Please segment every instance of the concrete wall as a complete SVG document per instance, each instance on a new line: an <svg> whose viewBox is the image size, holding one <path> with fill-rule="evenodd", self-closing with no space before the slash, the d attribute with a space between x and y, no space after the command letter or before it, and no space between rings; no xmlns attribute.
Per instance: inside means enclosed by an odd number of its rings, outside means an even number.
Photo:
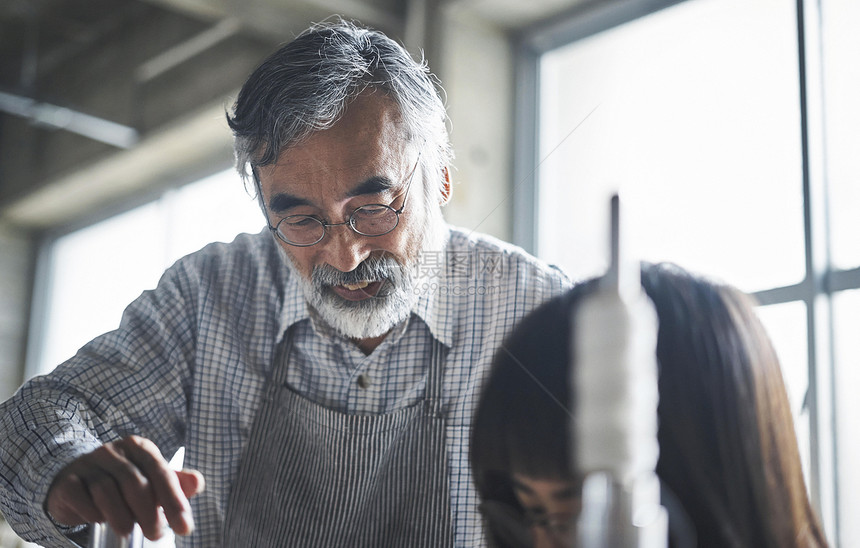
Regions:
<svg viewBox="0 0 860 548"><path fill-rule="evenodd" d="M513 56L509 39L503 30L474 15L461 5L454 5L444 11L439 25L437 50L440 54L438 74L447 93L447 103L451 126L451 134L456 156L453 174L454 190L452 200L446 208L446 218L453 224L508 240L512 234L512 182L513 68Z"/></svg>
<svg viewBox="0 0 860 548"><path fill-rule="evenodd" d="M0 401L7 399L23 381L24 359L33 273L35 250L34 240L28 235L0 223Z"/></svg>

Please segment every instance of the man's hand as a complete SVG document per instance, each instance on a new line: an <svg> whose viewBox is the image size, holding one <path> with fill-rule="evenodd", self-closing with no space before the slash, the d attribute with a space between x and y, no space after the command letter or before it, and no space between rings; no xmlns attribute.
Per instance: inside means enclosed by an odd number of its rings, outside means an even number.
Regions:
<svg viewBox="0 0 860 548"><path fill-rule="evenodd" d="M158 507L163 508L163 514L175 534L188 535L194 529L188 498L204 490L204 478L198 471L176 471L171 469L153 442L137 436L130 437L110 443L73 461L59 472L48 493L45 507L55 521L67 525L106 522L119 534L125 535L131 532L135 522L139 523L144 535L152 541L163 535L163 519Z"/></svg>

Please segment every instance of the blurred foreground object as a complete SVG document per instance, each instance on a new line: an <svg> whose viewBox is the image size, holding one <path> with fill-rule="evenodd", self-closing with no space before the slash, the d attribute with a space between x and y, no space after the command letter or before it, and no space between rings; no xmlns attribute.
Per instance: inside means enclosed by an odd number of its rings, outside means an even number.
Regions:
<svg viewBox="0 0 860 548"><path fill-rule="evenodd" d="M585 548L666 548L668 541L668 516L660 501L660 484L656 472L659 450L657 437L658 373L656 353L658 323L653 304L642 289L638 262L629 260L623 247L619 198L616 194L611 201L611 260L608 272L600 281L597 291L587 296L574 314L572 340L576 341L572 355L576 367L571 366L570 383L576 406L572 423L573 467L578 468L584 478L582 493L582 512L578 521L578 546Z"/></svg>

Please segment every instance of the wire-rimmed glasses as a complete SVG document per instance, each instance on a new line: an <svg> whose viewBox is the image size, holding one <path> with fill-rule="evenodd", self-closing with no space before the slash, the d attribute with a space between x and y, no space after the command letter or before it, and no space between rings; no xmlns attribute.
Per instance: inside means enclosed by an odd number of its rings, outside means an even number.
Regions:
<svg viewBox="0 0 860 548"><path fill-rule="evenodd" d="M339 223L330 223L317 217L308 215L292 215L282 218L275 226L269 225L269 229L275 233L281 240L290 245L301 247L312 246L320 242L324 238L329 227L346 225L356 233L363 236L374 237L380 236L390 233L398 226L400 216L405 207L412 181L420 161L420 152L412 170L403 195L403 203L399 209L394 209L391 204L369 204L358 207L354 210L346 221Z"/></svg>

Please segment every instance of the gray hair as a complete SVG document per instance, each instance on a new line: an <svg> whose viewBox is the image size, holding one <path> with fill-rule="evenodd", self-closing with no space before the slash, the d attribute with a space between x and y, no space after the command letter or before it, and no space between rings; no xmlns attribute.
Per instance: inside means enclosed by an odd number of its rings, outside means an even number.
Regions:
<svg viewBox="0 0 860 548"><path fill-rule="evenodd" d="M423 60L417 63L403 47L380 32L338 19L312 26L268 57L251 75L243 86L235 103L232 115L227 115L228 123L233 132L237 169L247 184L252 176L259 195L259 183L256 179L256 167L275 163L282 150L305 139L315 132L332 127L343 115L348 104L365 90L380 89L397 104L409 138L423 141L422 164L426 174L441 182L443 169L454 158L447 129L447 114L436 87L438 83ZM435 193L435 187L429 184L426 193Z"/></svg>

